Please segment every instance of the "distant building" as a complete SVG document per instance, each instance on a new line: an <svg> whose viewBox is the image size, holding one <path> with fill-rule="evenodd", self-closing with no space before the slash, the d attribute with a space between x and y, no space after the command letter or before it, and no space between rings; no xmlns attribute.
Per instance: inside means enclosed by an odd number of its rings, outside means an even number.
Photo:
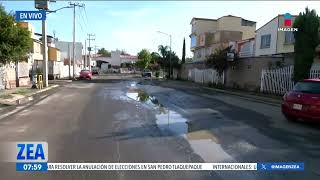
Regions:
<svg viewBox="0 0 320 180"><path fill-rule="evenodd" d="M215 49L220 48L228 47L231 42L253 38L255 37L256 22L248 20L243 19L243 18L230 15L226 16L223 16L217 19L197 18L193 18L190 23L192 27L190 36L191 40L191 44L190 48L193 53L193 62L203 62L207 56L213 53Z"/></svg>
<svg viewBox="0 0 320 180"><path fill-rule="evenodd" d="M115 68L119 68L123 63L135 63L138 59L138 57L136 56L131 55L127 54L125 55L121 55L121 51L117 50L115 51L111 51L111 57L103 57L98 54L94 56L93 55L93 60L98 62L99 61L104 62L102 63L107 63L111 65L111 67Z"/></svg>
<svg viewBox="0 0 320 180"><path fill-rule="evenodd" d="M55 46L59 49L60 49L61 54L60 56L60 60L65 63L64 64L64 65L68 65L69 64L69 60L71 60L71 65L73 62L73 58L72 60L73 54L72 56L73 48L73 42L61 41L55 41ZM77 66L78 67L82 67L84 63L84 60L82 54L83 46L81 42L75 42L75 63Z"/></svg>

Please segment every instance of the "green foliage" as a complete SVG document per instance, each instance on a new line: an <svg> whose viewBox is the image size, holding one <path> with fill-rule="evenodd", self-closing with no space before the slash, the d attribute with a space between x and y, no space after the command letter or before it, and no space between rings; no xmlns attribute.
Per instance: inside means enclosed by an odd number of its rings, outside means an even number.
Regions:
<svg viewBox="0 0 320 180"><path fill-rule="evenodd" d="M215 69L218 73L221 76L226 68L228 67L227 53L231 51L231 46L228 47L223 49L221 48L217 48L214 53L207 57L206 61L206 65Z"/></svg>
<svg viewBox="0 0 320 180"><path fill-rule="evenodd" d="M27 53L30 52L32 45L32 40L30 34L30 33L27 28L20 27L18 23L15 22L13 15L7 13L2 5L0 3L0 63L6 64L7 63L12 62L16 62L24 60L27 56Z"/></svg>
<svg viewBox="0 0 320 180"><path fill-rule="evenodd" d="M160 57L158 60L158 64L162 67L161 68L169 70L170 66L170 48L167 46L159 45L158 48L159 53ZM177 56L175 52L171 51L171 61L172 69L175 68L179 69L181 66L179 57Z"/></svg>
<svg viewBox="0 0 320 180"><path fill-rule="evenodd" d="M123 55L129 55L125 50L121 50L120 54Z"/></svg>
<svg viewBox="0 0 320 180"><path fill-rule="evenodd" d="M160 72L158 71L156 71L155 76L158 78L160 76Z"/></svg>
<svg viewBox="0 0 320 180"><path fill-rule="evenodd" d="M111 57L111 52L110 52L104 48L100 48L102 49L99 49L97 53L103 56L104 57Z"/></svg>
<svg viewBox="0 0 320 180"><path fill-rule="evenodd" d="M147 49L143 49L139 52L138 52L137 56L138 56L139 61L136 62L136 66L143 69L148 68L150 64L152 57L150 53Z"/></svg>
<svg viewBox="0 0 320 180"><path fill-rule="evenodd" d="M297 16L293 25L294 28L298 28L298 32L294 32L295 42L294 47L295 55L294 62L295 60L294 67L294 77L293 77L296 82L309 77L310 68L311 68L315 54L315 49L320 42L319 37L319 27L320 23L319 18L314 9L310 11L307 7L304 12L300 13L298 17Z"/></svg>
<svg viewBox="0 0 320 180"><path fill-rule="evenodd" d="M182 57L181 65L182 64L186 63L185 62L186 50L185 42L185 38L184 37L183 44Z"/></svg>
<svg viewBox="0 0 320 180"><path fill-rule="evenodd" d="M186 58L185 62L188 63L192 63L193 61L192 57L187 57L189 58Z"/></svg>

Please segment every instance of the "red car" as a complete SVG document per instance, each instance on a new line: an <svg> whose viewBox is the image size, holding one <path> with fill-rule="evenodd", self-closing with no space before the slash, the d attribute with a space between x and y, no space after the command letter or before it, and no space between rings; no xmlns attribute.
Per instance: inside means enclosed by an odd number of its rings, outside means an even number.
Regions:
<svg viewBox="0 0 320 180"><path fill-rule="evenodd" d="M294 121L298 119L302 119L308 121L316 121L320 122L320 79L307 79L297 83L294 87L293 90L285 94L283 98L282 109L282 111L286 118L291 121Z"/></svg>
<svg viewBox="0 0 320 180"><path fill-rule="evenodd" d="M92 78L92 72L88 70L81 70L79 78L82 79L87 79L91 80Z"/></svg>

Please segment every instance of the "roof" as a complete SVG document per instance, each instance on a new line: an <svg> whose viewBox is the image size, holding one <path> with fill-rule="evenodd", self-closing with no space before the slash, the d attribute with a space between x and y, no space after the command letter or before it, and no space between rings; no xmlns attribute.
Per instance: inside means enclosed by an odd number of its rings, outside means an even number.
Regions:
<svg viewBox="0 0 320 180"><path fill-rule="evenodd" d="M193 20L198 20L211 21L218 21L216 19L202 18L193 17L190 23L191 24Z"/></svg>
<svg viewBox="0 0 320 180"><path fill-rule="evenodd" d="M193 17L190 23L191 24L193 20L197 20L212 21L216 21L224 17L231 17L240 18L244 20L256 23L255 21L248 20L238 16L228 15L224 15L226 16L222 16L217 19L202 18Z"/></svg>
<svg viewBox="0 0 320 180"><path fill-rule="evenodd" d="M238 16L228 15L224 15L226 16L223 16L217 19L218 20L224 17L231 17L240 18L244 20L256 23L256 21L254 21L248 20Z"/></svg>
<svg viewBox="0 0 320 180"><path fill-rule="evenodd" d="M138 57L137 56L127 55L120 55L120 58L125 59L139 60L138 59Z"/></svg>
<svg viewBox="0 0 320 180"><path fill-rule="evenodd" d="M284 16L284 14L281 14L277 15L277 16L273 18L265 24L259 28L254 32L256 32L271 22L275 19L279 17L280 16ZM297 17L297 15L290 15L293 17Z"/></svg>
<svg viewBox="0 0 320 180"><path fill-rule="evenodd" d="M38 36L42 36L42 33L33 33ZM53 38L53 36L49 35L46 36L49 38Z"/></svg>

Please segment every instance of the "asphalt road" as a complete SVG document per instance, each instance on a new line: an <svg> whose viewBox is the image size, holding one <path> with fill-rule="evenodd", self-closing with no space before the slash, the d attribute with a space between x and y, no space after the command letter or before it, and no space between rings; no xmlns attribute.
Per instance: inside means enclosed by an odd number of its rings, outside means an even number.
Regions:
<svg viewBox="0 0 320 180"><path fill-rule="evenodd" d="M203 171L73 171L59 171L43 173L23 173L15 171L15 165L1 162L0 167L0 179L8 180L23 179L109 179L113 180L120 179L179 179L183 180L194 179L242 179L246 180L255 179L263 180L284 179L320 179L320 129L318 125L302 123L290 123L285 121L280 112L280 107L261 103L253 102L236 97L219 94L208 94L191 87L178 86L174 83L161 83L157 87L149 82L139 79L121 77L114 80L106 80L102 77L97 80L75 82L63 85L58 91L38 102L0 120L0 142L7 141L47 141L49 145L49 162L56 162L167 162L297 162L305 162L305 172L276 172L220 171L215 172Z"/></svg>

